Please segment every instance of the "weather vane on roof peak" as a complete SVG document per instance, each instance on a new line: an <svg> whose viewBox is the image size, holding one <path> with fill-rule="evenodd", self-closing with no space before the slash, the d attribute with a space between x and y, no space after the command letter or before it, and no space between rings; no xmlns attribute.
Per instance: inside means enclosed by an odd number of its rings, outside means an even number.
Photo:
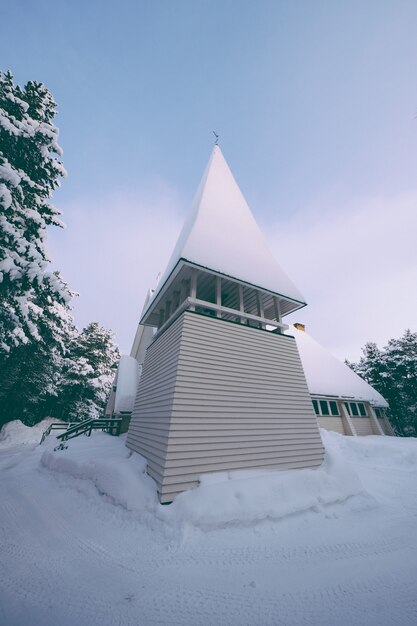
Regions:
<svg viewBox="0 0 417 626"><path fill-rule="evenodd" d="M214 130L212 131L215 137L215 145L218 145L219 139L219 134L217 134Z"/></svg>

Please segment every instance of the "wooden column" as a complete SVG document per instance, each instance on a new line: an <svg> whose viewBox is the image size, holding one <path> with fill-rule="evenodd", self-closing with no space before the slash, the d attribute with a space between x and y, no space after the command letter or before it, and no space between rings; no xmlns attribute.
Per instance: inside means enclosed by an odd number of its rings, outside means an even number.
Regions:
<svg viewBox="0 0 417 626"><path fill-rule="evenodd" d="M369 416L373 430L374 430L375 434L386 436L382 429L378 419L372 406L369 403L368 407L369 411Z"/></svg>
<svg viewBox="0 0 417 626"><path fill-rule="evenodd" d="M179 306L180 304L180 291L174 291L173 296L173 307L172 311L175 312Z"/></svg>
<svg viewBox="0 0 417 626"><path fill-rule="evenodd" d="M352 422L344 402L342 400L339 404L341 408L342 412L341 411L342 421L343 425L347 435L357 436L357 433L355 428Z"/></svg>
<svg viewBox="0 0 417 626"><path fill-rule="evenodd" d="M244 313L244 306L243 289L243 285L239 284L238 285L239 307L239 311L243 313ZM248 323L246 319L247 318L244 318L240 317L240 323L244 324Z"/></svg>
<svg viewBox="0 0 417 626"><path fill-rule="evenodd" d="M258 315L263 318L265 317L262 297L262 293L258 290L256 292L257 297L258 311ZM265 329L266 325L264 323L260 323L260 328Z"/></svg>
<svg viewBox="0 0 417 626"><path fill-rule="evenodd" d="M185 279L184 278L181 282L180 300L179 304L182 304L185 300L190 294L190 281Z"/></svg>
<svg viewBox="0 0 417 626"><path fill-rule="evenodd" d="M190 291L190 297L194 299L196 299L197 291L197 270L193 269L192 270L191 276ZM195 305L190 305L190 309L191 311L195 311Z"/></svg>
<svg viewBox="0 0 417 626"><path fill-rule="evenodd" d="M222 304L222 294L221 287L222 285L221 280L222 280L220 276L216 276L216 304L219 306L223 305ZM221 318L221 311L216 311L216 317Z"/></svg>
<svg viewBox="0 0 417 626"><path fill-rule="evenodd" d="M280 300L277 296L273 296L273 300L274 310L276 321L282 323L281 306ZM276 328L278 333L282 333L282 331L280 328Z"/></svg>
<svg viewBox="0 0 417 626"><path fill-rule="evenodd" d="M390 422L387 416L385 415L383 419L384 419L384 423L389 435L392 436L397 436L395 431Z"/></svg>

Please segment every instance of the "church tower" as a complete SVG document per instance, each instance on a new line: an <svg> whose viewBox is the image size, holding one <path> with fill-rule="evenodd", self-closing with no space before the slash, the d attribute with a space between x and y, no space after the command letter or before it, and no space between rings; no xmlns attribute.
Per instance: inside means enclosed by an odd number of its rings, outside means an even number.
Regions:
<svg viewBox="0 0 417 626"><path fill-rule="evenodd" d="M140 325L157 329L147 349L127 439L127 446L143 455L148 460L148 472L157 482L161 502L171 502L177 494L198 484L199 476L203 473L244 469L280 469L318 467L323 459L323 448L314 411L294 338L282 333L287 327L282 320L285 315L305 306L304 298L274 258L217 144L213 150L195 199L193 209L184 226L164 274L143 313Z"/></svg>

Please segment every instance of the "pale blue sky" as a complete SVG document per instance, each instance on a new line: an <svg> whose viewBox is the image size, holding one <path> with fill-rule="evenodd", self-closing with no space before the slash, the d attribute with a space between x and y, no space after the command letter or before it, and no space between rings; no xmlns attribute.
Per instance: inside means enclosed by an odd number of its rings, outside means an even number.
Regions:
<svg viewBox="0 0 417 626"><path fill-rule="evenodd" d="M343 239L345 221L368 218L361 227L372 240L376 221L397 212L407 241L417 209L417 1L201 1L16 0L1 4L0 69L11 69L19 83L35 78L48 85L59 105L60 140L68 175L54 201L63 211L68 231L49 235L52 258L80 296L74 310L80 325L94 318L114 329L123 350L128 351L144 293L167 258L205 166L213 143L212 128L220 133L222 149L260 225L268 234L276 256L307 297L310 311L303 314L315 336L341 356L355 356L366 338L384 341L407 326L415 327L416 307L410 296L390 307L375 294L367 310L354 309L357 331L352 333L352 316L345 318L343 279L349 280L349 266L355 274L348 297L362 300L371 279L381 280L378 292L406 291L411 277L399 285L394 275L385 287L382 279L394 268L384 268L388 256L405 256L394 273L399 279L415 266L414 247L407 243L390 252L391 223L376 225L379 242L355 269L358 241ZM339 263L325 253L327 240L319 238L330 222L335 224L328 238L339 238L347 267L333 275L323 270ZM323 259L312 277L303 285L303 266L311 271L312 259L302 257L312 237L318 238L310 253ZM374 263L378 250L382 260L354 291L361 279L361 266ZM349 329L342 340L331 320L336 316ZM365 319L378 318L378 332L372 336L375 324L364 325L358 318L360 312ZM324 281L331 305L326 305L320 290ZM345 232L358 232L353 223ZM403 317L392 324L400 309Z"/></svg>

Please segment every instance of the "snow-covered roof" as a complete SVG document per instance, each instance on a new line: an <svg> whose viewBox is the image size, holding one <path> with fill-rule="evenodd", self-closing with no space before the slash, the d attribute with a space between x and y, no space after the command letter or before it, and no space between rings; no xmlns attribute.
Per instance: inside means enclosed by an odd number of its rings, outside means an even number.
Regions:
<svg viewBox="0 0 417 626"><path fill-rule="evenodd" d="M145 326L139 323L135 335L130 355L132 357L141 365L144 361L147 347L150 345L155 331L154 327L150 326ZM153 290L149 289L146 296L141 315L142 317L147 308L152 296Z"/></svg>
<svg viewBox="0 0 417 626"><path fill-rule="evenodd" d="M132 411L136 395L139 379L139 368L138 363L132 356L122 355L120 358L117 374L117 383L114 410L115 414Z"/></svg>
<svg viewBox="0 0 417 626"><path fill-rule="evenodd" d="M374 405L388 407L387 403L380 393L367 383L345 364L340 361L313 339L304 331L298 329L291 325L287 333L294 336L298 347L310 394L315 395L345 397L369 402Z"/></svg>
<svg viewBox="0 0 417 626"><path fill-rule="evenodd" d="M181 259L283 296L304 304L305 299L279 265L272 253L247 204L219 147L215 145L196 195L192 210L185 223L166 269L153 296L152 303L163 288L165 283Z"/></svg>

